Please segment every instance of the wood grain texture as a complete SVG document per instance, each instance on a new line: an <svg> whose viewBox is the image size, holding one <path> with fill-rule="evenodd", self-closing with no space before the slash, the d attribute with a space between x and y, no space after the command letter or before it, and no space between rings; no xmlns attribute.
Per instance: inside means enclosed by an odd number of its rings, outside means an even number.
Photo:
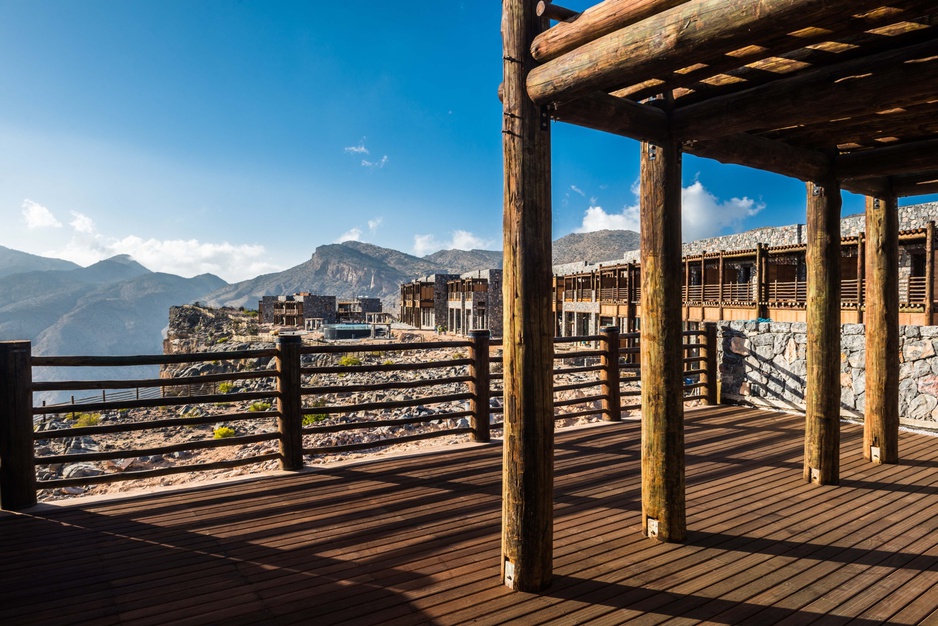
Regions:
<svg viewBox="0 0 938 626"><path fill-rule="evenodd" d="M661 74L678 70L697 62L704 62L760 42L765 38L785 36L790 32L792 23L803 23L821 27L833 26L843 21L840 9L834 11L829 0L690 0L577 47L533 70L527 81L528 92L536 103L566 102L593 91L607 92L654 78ZM881 5L881 0L852 0L851 9L858 12Z"/></svg>
<svg viewBox="0 0 938 626"><path fill-rule="evenodd" d="M805 481L823 484L839 484L841 383L840 378L840 353L841 232L841 191L835 179L828 177L820 181L807 183L807 247L806 251L807 293L806 311L807 321L807 365L805 407L805 447L803 477Z"/></svg>
<svg viewBox="0 0 938 626"><path fill-rule="evenodd" d="M686 535L684 434L682 393L683 365L681 302L681 282L677 280L682 268L681 245L681 152L678 144L670 142L660 146L642 142L640 179L641 251L643 265L641 274L642 478L642 531L648 535L648 518L657 520L659 541L682 542Z"/></svg>
<svg viewBox="0 0 938 626"><path fill-rule="evenodd" d="M866 197L866 308L865 312L866 334L866 394L864 416L864 432L863 457L871 461L871 446L880 447L881 463L899 463L898 441L899 412L898 408L899 366L898 227L897 201L895 195L878 198Z"/></svg>
<svg viewBox="0 0 938 626"><path fill-rule="evenodd" d="M504 222L503 342L504 350L504 443L502 549L502 580L518 591L538 591L551 583L553 550L553 359L551 297L551 218L550 129L541 127L541 109L526 94L525 79L535 63L530 54L530 43L547 25L547 18L537 17L535 0L504 0L502 24L504 78L503 82ZM513 580L506 580L506 561L514 568Z"/></svg>

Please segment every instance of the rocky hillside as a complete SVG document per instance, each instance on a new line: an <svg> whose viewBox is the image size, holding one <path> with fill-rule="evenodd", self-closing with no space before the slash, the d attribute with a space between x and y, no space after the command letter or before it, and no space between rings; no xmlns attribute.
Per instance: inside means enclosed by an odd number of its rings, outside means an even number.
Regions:
<svg viewBox="0 0 938 626"><path fill-rule="evenodd" d="M26 253L0 246L0 277L36 271L79 269L78 265L65 260L44 257Z"/></svg>
<svg viewBox="0 0 938 626"><path fill-rule="evenodd" d="M626 251L635 250L640 247L640 234L634 231L624 230L602 230L588 233L573 233L555 240L553 244L553 264L561 264L585 261L593 263L621 258Z"/></svg>
<svg viewBox="0 0 938 626"><path fill-rule="evenodd" d="M317 247L310 260L282 272L270 274L227 286L211 294L206 301L212 305L256 308L258 300L265 295L278 295L306 291L343 297L365 296L381 298L385 310L392 311L397 310L401 284L425 275L438 272L461 272L492 267L495 260L499 268L501 264L501 253L488 251L442 251L423 258L365 243L349 241L339 244L330 244Z"/></svg>
<svg viewBox="0 0 938 626"><path fill-rule="evenodd" d="M469 251L457 250L442 250L424 257L425 260L429 260L444 268L448 268L451 273L465 273L473 270L503 268L503 251L494 251L473 249Z"/></svg>

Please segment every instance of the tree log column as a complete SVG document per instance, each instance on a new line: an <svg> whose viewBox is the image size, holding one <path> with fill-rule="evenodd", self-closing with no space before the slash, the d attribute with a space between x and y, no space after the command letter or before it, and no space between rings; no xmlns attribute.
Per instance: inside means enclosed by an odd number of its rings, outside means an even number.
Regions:
<svg viewBox="0 0 938 626"><path fill-rule="evenodd" d="M551 312L551 241L550 132L541 110L528 97L524 82L535 63L529 52L531 41L548 23L536 15L536 0L504 0L502 23L504 80L503 84L504 228L504 457L503 462L502 581L515 590L532 592L547 588L552 578L553 502L553 352Z"/></svg>
<svg viewBox="0 0 938 626"><path fill-rule="evenodd" d="M866 389L863 454L865 459L880 463L898 463L898 389L899 385L898 262L898 219L896 195L883 193L880 198L866 197L866 309L865 313L866 333Z"/></svg>
<svg viewBox="0 0 938 626"><path fill-rule="evenodd" d="M683 361L680 272L682 268L681 227L681 154L679 143L669 142L661 146L642 142L640 183L641 187L641 310L642 490L642 530L645 535L666 542L682 542L686 534L684 433L683 424Z"/></svg>
<svg viewBox="0 0 938 626"><path fill-rule="evenodd" d="M806 252L807 274L807 369L805 447L803 476L805 481L820 484L839 484L840 424L840 344L841 238L840 233L841 195L837 180L829 178L823 181L807 184L807 241Z"/></svg>

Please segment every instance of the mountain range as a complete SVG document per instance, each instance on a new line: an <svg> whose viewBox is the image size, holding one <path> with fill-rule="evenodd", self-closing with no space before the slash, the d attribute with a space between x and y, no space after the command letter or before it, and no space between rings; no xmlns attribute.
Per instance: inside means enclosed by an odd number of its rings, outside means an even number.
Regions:
<svg viewBox="0 0 938 626"><path fill-rule="evenodd" d="M0 340L30 340L36 355L117 355L162 353L163 330L168 326L168 307L198 301L210 305L255 308L260 297L305 291L346 297L365 296L381 298L386 311L397 310L400 284L431 273L458 273L502 266L502 252L482 250L443 250L422 258L367 243L351 241L318 246L308 261L283 271L232 284L208 273L191 278L150 271L127 255L115 256L85 268L67 261L28 254L0 246ZM596 233L568 235L554 242L555 264L575 260L611 260L638 246L638 235L629 231L600 231ZM128 378L153 376L153 372L142 368L137 376L123 371L120 376ZM111 375L98 369L97 377ZM48 373L38 372L41 378L48 379Z"/></svg>

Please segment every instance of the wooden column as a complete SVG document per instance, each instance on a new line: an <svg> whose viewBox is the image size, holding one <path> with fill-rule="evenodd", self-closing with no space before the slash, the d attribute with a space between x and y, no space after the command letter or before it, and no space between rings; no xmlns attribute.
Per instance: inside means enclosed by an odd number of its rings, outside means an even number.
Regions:
<svg viewBox="0 0 938 626"><path fill-rule="evenodd" d="M865 319L865 264L865 233L861 232L858 236L858 257L857 261L858 265L857 275L858 317L858 323L864 323Z"/></svg>
<svg viewBox="0 0 938 626"><path fill-rule="evenodd" d="M818 484L839 484L839 477L841 384L840 379L840 336L841 248L840 244L841 194L837 181L832 177L822 181L807 183L807 237L806 250L807 284L806 310L807 324L807 366L805 446L803 477L806 481Z"/></svg>
<svg viewBox="0 0 938 626"><path fill-rule="evenodd" d="M701 376L706 383L706 393L705 400L708 405L718 405L719 399L717 391L718 379L717 373L718 369L717 362L718 355L717 344L717 325L713 322L704 322L702 326L705 332L701 342L703 345L700 351L702 356L706 358L702 371Z"/></svg>
<svg viewBox="0 0 938 626"><path fill-rule="evenodd" d="M764 244L759 242L756 249L756 317L761 319L767 317L767 295L766 290L767 274L767 265L766 248Z"/></svg>
<svg viewBox="0 0 938 626"><path fill-rule="evenodd" d="M619 356L620 350L620 332L618 326L605 326L600 331L605 340L605 352L601 359L600 379L603 383L605 398L602 402L603 417L604 421L621 421L621 402Z"/></svg>
<svg viewBox="0 0 938 626"><path fill-rule="evenodd" d="M723 302L724 298L723 294L724 272L724 250L719 250L718 271L719 282L718 291L719 313L719 320L723 320Z"/></svg>
<svg viewBox="0 0 938 626"><path fill-rule="evenodd" d="M925 251L926 255L925 264L925 300L924 307L925 311L926 325L933 325L934 301L934 245L935 225L935 221L929 221L926 226L926 234Z"/></svg>
<svg viewBox="0 0 938 626"><path fill-rule="evenodd" d="M896 195L883 193L883 197L866 199L866 386L863 456L868 460L880 463L898 463L898 397L899 375L898 272L898 219Z"/></svg>
<svg viewBox="0 0 938 626"><path fill-rule="evenodd" d="M278 419L278 428L280 435L281 469L295 471L303 468L302 438L301 367L300 350L302 343L302 337L298 335L282 335L277 338L277 346L279 353L277 358L278 388L277 408L281 415Z"/></svg>
<svg viewBox="0 0 938 626"><path fill-rule="evenodd" d="M551 234L550 130L544 112L529 99L524 82L535 63L529 52L532 39L547 26L547 19L536 16L536 0L504 0L502 21L504 85L503 145L505 182L504 191L504 435L502 545L502 581L515 590L531 592L546 588L552 579L553 506L553 347L550 318Z"/></svg>
<svg viewBox="0 0 938 626"><path fill-rule="evenodd" d="M683 426L683 355L680 281L674 279L681 271L681 153L679 143L669 142L665 145L642 143L640 183L642 280L641 302L642 310L641 338L642 460L642 530L645 535L669 542L684 541L686 533L684 433Z"/></svg>
<svg viewBox="0 0 938 626"><path fill-rule="evenodd" d="M0 341L0 508L8 510L20 510L35 505L37 501L35 459L33 432L32 409L31 346L29 341Z"/></svg>
<svg viewBox="0 0 938 626"><path fill-rule="evenodd" d="M490 442L490 362L489 357L490 331L477 329L469 331L468 335L472 343L470 357L473 361L469 373L473 380L468 383L469 391L474 396L469 402L469 408L473 414L471 418L473 431L472 437L474 442Z"/></svg>

